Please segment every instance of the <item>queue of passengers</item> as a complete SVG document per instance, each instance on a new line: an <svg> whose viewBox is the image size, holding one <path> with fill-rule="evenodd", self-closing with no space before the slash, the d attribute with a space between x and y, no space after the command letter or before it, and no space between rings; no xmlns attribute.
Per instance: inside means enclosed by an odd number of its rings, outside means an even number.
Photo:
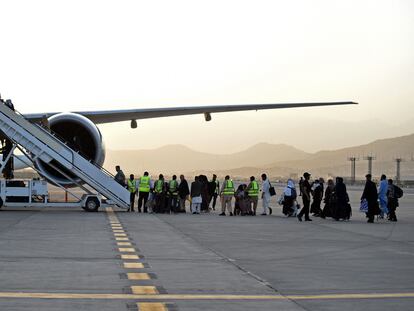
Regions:
<svg viewBox="0 0 414 311"><path fill-rule="evenodd" d="M228 216L239 215L256 215L260 191L259 183L255 179L255 177L251 177L248 185L240 185L236 191L235 186L230 176L226 176L221 186L214 173L211 181L204 175L195 176L190 188L184 175L180 175L180 182L177 181L177 176L173 175L171 180L167 181L161 173L156 181L152 181L148 172L144 172L143 176L137 179L132 173L127 180L125 175L119 166L116 166L116 171L115 180L120 184L128 189L130 193L130 208L128 211L134 212L136 197L138 194L138 201L137 212L147 213L149 211L155 213L182 213L186 212L185 205L186 201L190 201L190 209L193 214L198 214L215 210L217 202L217 198L220 197L221 203L221 211L220 216L225 216L227 211ZM262 191L261 195L263 210L262 215L272 214L272 210L269 205L270 203L271 192L273 188L267 178L266 174L262 174ZM235 205L233 209L233 198L235 198Z"/></svg>
<svg viewBox="0 0 414 311"><path fill-rule="evenodd" d="M161 173L155 183L151 179L148 172L144 172L143 176L137 179L132 173L126 182L125 175L117 165L115 179L130 191L130 211L135 211L135 198L138 193L138 202L137 211L146 213L149 211L153 213L186 213L185 203L190 200L190 209L193 214L215 210L217 200L220 196L221 204L221 211L220 216L239 216L256 215L260 195L262 202L262 215L272 215L270 200L276 193L265 173L261 175L261 191L258 181L251 175L249 184L240 184L237 189L227 174L221 186L215 174L210 182L205 175L196 176L190 187L184 176L180 174L180 182L177 181L177 176L173 175L171 180L166 181ZM352 212L350 201L346 186L342 177L337 177L334 183L333 179L328 180L326 189L324 189L324 178L319 178L310 183L311 173L305 172L299 183L299 188L302 199L303 207L298 203L298 197L294 181L289 179L278 202L282 207L283 214L289 217L297 217L300 222L304 216L305 221L312 221L310 215L323 218L330 217L337 221L342 220L346 221L351 218ZM380 218L386 217L391 221L397 221L395 211L398 206L398 200L403 194L402 189L393 184L393 179L386 180L386 176L382 174L379 190L372 180L372 176L369 173L366 177L366 184L361 199L360 211L365 212L369 223L373 222L376 215Z"/></svg>

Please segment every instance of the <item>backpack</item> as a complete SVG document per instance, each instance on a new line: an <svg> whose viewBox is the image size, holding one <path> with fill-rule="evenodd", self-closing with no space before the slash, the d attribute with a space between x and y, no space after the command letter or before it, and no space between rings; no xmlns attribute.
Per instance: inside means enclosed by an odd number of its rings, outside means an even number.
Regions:
<svg viewBox="0 0 414 311"><path fill-rule="evenodd" d="M398 199L402 197L403 197L403 190L399 187L395 185L394 184L394 189L395 197Z"/></svg>

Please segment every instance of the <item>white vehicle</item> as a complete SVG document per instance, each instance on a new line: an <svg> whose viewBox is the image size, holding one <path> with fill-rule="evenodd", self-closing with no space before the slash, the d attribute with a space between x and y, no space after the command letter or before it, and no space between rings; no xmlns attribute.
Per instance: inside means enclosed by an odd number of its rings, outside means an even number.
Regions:
<svg viewBox="0 0 414 311"><path fill-rule="evenodd" d="M68 179L71 183L83 189L87 195L80 198L70 191L74 197L78 198L79 203L86 211L95 211L102 203L100 196L104 197L114 205L127 210L130 206L130 192L119 184L110 173L93 163L45 128L31 123L8 106L0 104L0 127L6 147L2 150L3 158L0 162L0 171L6 172L9 179L1 181L2 187L1 191L3 204L8 205L14 203L25 206L21 203L34 204L33 198L39 196L40 202L49 205L47 191L44 182L13 180L12 168L8 166L10 158L16 148L25 156L25 164L31 167L51 183L64 190L69 191L61 185L57 176L61 176ZM37 161L41 161L56 174L47 176L35 165Z"/></svg>
<svg viewBox="0 0 414 311"><path fill-rule="evenodd" d="M0 208L5 207L80 207L89 212L97 211L99 207L109 205L110 202L103 201L101 196L97 194L84 194L77 202L54 202L49 200L48 182L46 180L38 179L18 179L10 180L0 179Z"/></svg>

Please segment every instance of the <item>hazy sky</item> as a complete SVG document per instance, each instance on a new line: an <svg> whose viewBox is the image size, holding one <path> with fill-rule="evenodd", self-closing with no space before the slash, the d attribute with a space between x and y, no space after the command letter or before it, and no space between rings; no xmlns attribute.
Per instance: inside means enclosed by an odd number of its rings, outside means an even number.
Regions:
<svg viewBox="0 0 414 311"><path fill-rule="evenodd" d="M18 110L25 112L121 109L201 105L350 100L360 102L359 106L234 113L213 115L213 122L205 123L201 115L139 121L138 129L131 130L128 122L100 126L108 148L115 149L147 148L180 143L199 150L226 153L243 149L257 142L287 143L309 151L360 144L381 137L414 133L414 86L414 1L350 1L307 1L226 1L156 1L0 1L0 41L0 93L13 99Z"/></svg>

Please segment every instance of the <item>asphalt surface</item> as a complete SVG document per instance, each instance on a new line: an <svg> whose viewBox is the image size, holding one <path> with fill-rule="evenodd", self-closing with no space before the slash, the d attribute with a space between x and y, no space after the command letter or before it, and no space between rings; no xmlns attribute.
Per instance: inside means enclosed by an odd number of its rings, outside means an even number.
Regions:
<svg viewBox="0 0 414 311"><path fill-rule="evenodd" d="M244 310L403 310L414 310L414 190L406 190L397 213L399 220L396 224L385 221L367 224L363 214L357 211L360 189L350 189L353 211L351 222L338 222L316 218L311 222L298 223L297 219L284 217L274 201L273 216L239 217L220 217L215 213L196 215L144 215L109 209L94 213L87 213L77 209L5 209L0 211L0 310ZM124 255L136 255L136 259Z"/></svg>

